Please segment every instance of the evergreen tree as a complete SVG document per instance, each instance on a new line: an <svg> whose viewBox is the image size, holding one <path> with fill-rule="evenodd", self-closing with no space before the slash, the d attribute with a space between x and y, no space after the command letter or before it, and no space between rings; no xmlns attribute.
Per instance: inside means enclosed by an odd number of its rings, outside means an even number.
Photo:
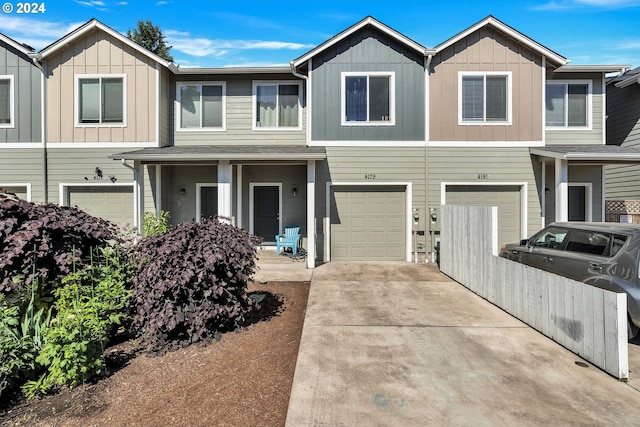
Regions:
<svg viewBox="0 0 640 427"><path fill-rule="evenodd" d="M166 44L164 36L159 26L154 26L150 20L139 20L137 24L137 28L132 31L127 29L127 37L158 56L170 62L173 62L173 57L169 52L172 47Z"/></svg>

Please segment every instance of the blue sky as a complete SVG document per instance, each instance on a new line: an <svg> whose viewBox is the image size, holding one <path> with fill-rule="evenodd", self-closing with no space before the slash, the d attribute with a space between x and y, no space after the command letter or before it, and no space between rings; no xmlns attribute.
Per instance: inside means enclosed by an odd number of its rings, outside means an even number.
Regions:
<svg viewBox="0 0 640 427"><path fill-rule="evenodd" d="M0 32L39 50L94 17L119 32L126 33L127 29L133 29L139 19L149 19L163 30L177 65L206 67L284 65L321 43L369 15L427 47L434 47L489 15L493 16L556 52L570 59L572 64L630 64L640 67L640 0L527 0L457 1L453 0L395 1L362 0L288 1L203 1L67 0L43 1L45 12L35 14L18 13L18 1L0 1L3 5L0 14Z"/></svg>

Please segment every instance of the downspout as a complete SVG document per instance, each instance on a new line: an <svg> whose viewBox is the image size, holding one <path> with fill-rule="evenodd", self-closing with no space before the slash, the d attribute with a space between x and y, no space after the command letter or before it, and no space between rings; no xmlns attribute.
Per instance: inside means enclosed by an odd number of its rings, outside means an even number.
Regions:
<svg viewBox="0 0 640 427"><path fill-rule="evenodd" d="M308 76L305 75L298 72L296 69L293 61L291 61L290 64L291 71L294 76L304 80L305 84L305 94L307 109L306 126L307 124L307 146L309 146L311 136L310 121L310 92Z"/></svg>
<svg viewBox="0 0 640 427"><path fill-rule="evenodd" d="M138 189L138 172L135 167L133 167L126 162L126 159L121 159L121 164L125 167L129 169L133 172L134 180L135 186L134 184L135 210L135 221L134 225L138 225L138 231L139 235L142 231L143 224L141 224L140 204L139 199L140 195Z"/></svg>
<svg viewBox="0 0 640 427"><path fill-rule="evenodd" d="M48 158L46 121L46 93L47 95L46 86L46 67L38 61L42 59L41 53L35 53L27 55L32 59L33 64L41 71L41 88L42 92L41 111L41 137L43 149L42 151L43 169L43 177L42 179L43 185L44 203L48 202ZM62 199L58 202L62 204Z"/></svg>
<svg viewBox="0 0 640 427"><path fill-rule="evenodd" d="M425 263L428 263L430 258L428 254L431 254L431 262L435 262L435 258L434 253L435 249L433 232L431 228L429 189L429 149L428 145L430 138L430 111L429 107L430 103L430 84L429 80L430 76L430 67L433 57L433 53L429 50L425 50L424 62L425 70L425 210L422 217L425 218L425 234L427 232L426 228L429 228L429 239L428 243L425 235L425 245L425 246L429 246L424 248L425 254Z"/></svg>

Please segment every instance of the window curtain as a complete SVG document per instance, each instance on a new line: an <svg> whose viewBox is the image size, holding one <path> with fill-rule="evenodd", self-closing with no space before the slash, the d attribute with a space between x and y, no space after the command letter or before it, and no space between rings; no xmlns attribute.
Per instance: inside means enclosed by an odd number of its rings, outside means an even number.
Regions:
<svg viewBox="0 0 640 427"><path fill-rule="evenodd" d="M102 122L123 122L123 78L106 78L102 80L103 98L103 103Z"/></svg>
<svg viewBox="0 0 640 427"><path fill-rule="evenodd" d="M565 85L559 84L547 84L546 87L545 112L545 122L547 126L565 126L565 119L564 121L565 114Z"/></svg>
<svg viewBox="0 0 640 427"><path fill-rule="evenodd" d="M484 121L484 76L464 76L462 79L462 119L465 121Z"/></svg>
<svg viewBox="0 0 640 427"><path fill-rule="evenodd" d="M100 119L100 80L96 78L94 79L81 79L79 82L80 89L79 122L82 123L99 123Z"/></svg>
<svg viewBox="0 0 640 427"><path fill-rule="evenodd" d="M274 86L257 86L256 91L257 105L256 118L256 126L261 127L276 127L277 125L276 107L277 97L277 86L273 85Z"/></svg>
<svg viewBox="0 0 640 427"><path fill-rule="evenodd" d="M568 98L567 102L568 112L568 126L587 126L587 104L588 86L579 84L575 85L568 85Z"/></svg>
<svg viewBox="0 0 640 427"><path fill-rule="evenodd" d="M284 127L297 127L299 124L298 116L299 112L299 85L280 85L278 88L279 114L279 126Z"/></svg>
<svg viewBox="0 0 640 427"><path fill-rule="evenodd" d="M200 115L201 111L200 102L201 95L200 90L200 86L196 85L186 85L180 87L180 102L181 106L180 125L181 128L191 128L200 127Z"/></svg>
<svg viewBox="0 0 640 427"><path fill-rule="evenodd" d="M356 76L354 77L348 76L345 81L345 107L346 121L367 121L367 78L364 76Z"/></svg>
<svg viewBox="0 0 640 427"><path fill-rule="evenodd" d="M507 121L507 76L486 76L486 121Z"/></svg>
<svg viewBox="0 0 640 427"><path fill-rule="evenodd" d="M222 86L202 86L202 127L215 127L219 128L222 127Z"/></svg>
<svg viewBox="0 0 640 427"><path fill-rule="evenodd" d="M11 100L11 96L10 89L11 85L10 80L0 80L0 123L5 124L11 123L11 106L10 104Z"/></svg>
<svg viewBox="0 0 640 427"><path fill-rule="evenodd" d="M390 78L386 76L383 77L369 77L369 84L370 91L369 95L370 99L369 104L369 121L390 121Z"/></svg>

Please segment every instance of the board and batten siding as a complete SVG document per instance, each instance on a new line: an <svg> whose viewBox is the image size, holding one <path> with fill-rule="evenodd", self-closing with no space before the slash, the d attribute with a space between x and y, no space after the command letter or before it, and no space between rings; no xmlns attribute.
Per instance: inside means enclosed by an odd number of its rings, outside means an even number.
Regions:
<svg viewBox="0 0 640 427"><path fill-rule="evenodd" d="M47 82L47 118L48 142L148 142L157 140L156 106L157 94L157 63L146 56L105 33L97 29L81 39L62 49L45 62L49 75ZM125 74L126 78L126 126L88 126L76 127L74 98L77 91L75 76L84 74L95 75Z"/></svg>
<svg viewBox="0 0 640 427"><path fill-rule="evenodd" d="M479 185L499 185L503 183L527 183L528 191L526 195L527 211L527 237L542 228L539 189L536 182L536 176L540 175L541 165L537 162L533 163L528 148L452 148L430 147L428 155L429 187L428 206L434 208L441 206L441 188L442 182L453 184L460 183L471 183Z"/></svg>
<svg viewBox="0 0 640 427"><path fill-rule="evenodd" d="M473 33L434 56L431 66L429 87L430 97L430 126L429 133L431 141L542 141L543 117L543 94L542 57L496 29L485 27ZM458 80L460 72L511 72L512 80L512 119L510 125L459 125L458 103L459 99Z"/></svg>
<svg viewBox="0 0 640 427"><path fill-rule="evenodd" d="M313 96L312 101L312 141L425 141L425 73L423 56L385 35L373 29L365 29L346 38L342 42L330 47L314 56L312 62L313 68L310 72ZM341 72L392 72L395 76L395 125L368 125L341 126Z"/></svg>
<svg viewBox="0 0 640 427"><path fill-rule="evenodd" d="M622 88L616 88L612 83L607 88L607 144L618 145L636 148L640 147L640 84L635 84ZM612 200L640 200L640 166L628 165L606 165L606 198Z"/></svg>
<svg viewBox="0 0 640 427"><path fill-rule="evenodd" d="M425 148L417 148L399 147L395 148L383 147L326 147L327 161L317 162L316 171L316 221L318 259L324 259L324 247L322 243L327 238L325 229L326 205L326 183L350 183L355 186L382 185L397 183L399 184L412 183L412 205L406 209L419 208L422 214L421 225L423 230L427 215L426 211L425 184L427 169L425 165Z"/></svg>
<svg viewBox="0 0 640 427"><path fill-rule="evenodd" d="M264 75L217 76L180 76L180 80L172 82L171 91L174 100L171 118L173 125L175 146L194 145L235 145L239 144L254 145L306 145L306 119L306 109L305 82L291 75L276 75L268 74ZM178 121L180 105L177 100L176 91L176 84L190 82L188 81L201 82L211 81L216 82L225 82L226 88L226 130L203 131L199 130L180 130ZM277 81L300 82L301 86L300 106L301 110L301 128L276 130L253 130L253 111L254 107L252 93L254 81Z"/></svg>
<svg viewBox="0 0 640 427"><path fill-rule="evenodd" d="M590 80L592 92L591 101L591 129L586 130L580 129L574 130L570 129L564 130L545 130L546 145L568 145L603 144L603 119L604 97L602 89L602 75L598 73L590 74L554 73L548 70L547 75L548 81L559 80L565 81L576 80L583 81Z"/></svg>
<svg viewBox="0 0 640 427"><path fill-rule="evenodd" d="M0 43L0 75L6 75L13 76L14 94L13 92L14 123L12 127L0 127L0 144L4 142L11 143L19 143L42 142L41 124L42 120L41 108L42 90L42 73L25 54L5 44Z"/></svg>

